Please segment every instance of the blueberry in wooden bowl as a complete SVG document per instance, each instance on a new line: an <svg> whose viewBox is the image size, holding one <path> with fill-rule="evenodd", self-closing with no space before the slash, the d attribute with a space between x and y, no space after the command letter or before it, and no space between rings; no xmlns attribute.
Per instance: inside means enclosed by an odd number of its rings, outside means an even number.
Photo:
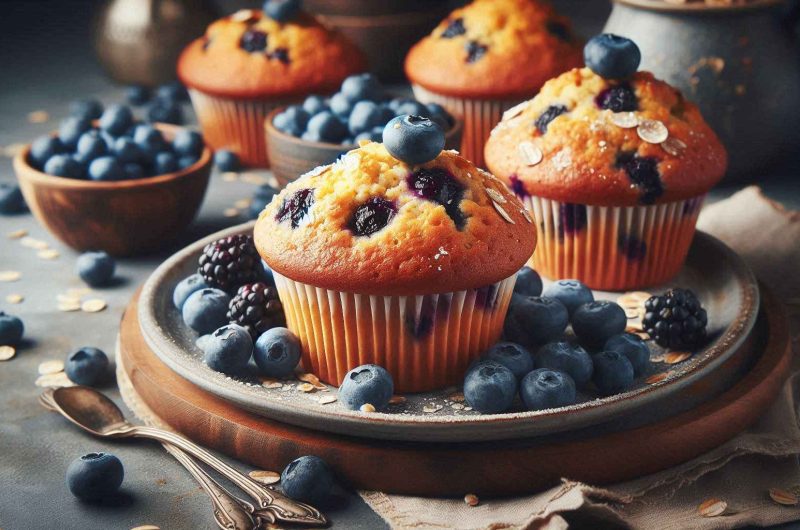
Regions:
<svg viewBox="0 0 800 530"><path fill-rule="evenodd" d="M126 123L125 112L110 116L95 122L77 123L73 120L65 127L28 145L14 160L14 169L25 199L39 222L64 243L77 250L101 250L115 256L139 255L155 251L169 243L193 220L203 200L210 176L212 152L200 135L183 128L162 123L148 124Z"/></svg>

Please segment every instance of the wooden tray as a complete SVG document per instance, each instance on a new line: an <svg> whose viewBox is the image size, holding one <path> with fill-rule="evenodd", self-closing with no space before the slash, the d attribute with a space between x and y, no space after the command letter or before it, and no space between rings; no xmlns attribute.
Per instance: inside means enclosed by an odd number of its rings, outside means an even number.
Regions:
<svg viewBox="0 0 800 530"><path fill-rule="evenodd" d="M240 408L197 387L172 371L149 349L142 336L137 315L138 293L122 319L117 357L139 398L165 422L197 442L264 469L279 470L299 455L316 454L330 462L342 479L357 488L423 496L458 496L470 492L486 496L520 495L550 487L563 477L601 485L635 478L681 464L723 443L753 423L772 402L788 374L790 363L789 334L784 310L768 292L764 292L757 322L739 351L721 369L727 369L728 363L753 364L737 384L716 398L679 415L644 426L603 433L596 429L530 440L468 443L419 443L372 440L309 430L273 421Z"/></svg>

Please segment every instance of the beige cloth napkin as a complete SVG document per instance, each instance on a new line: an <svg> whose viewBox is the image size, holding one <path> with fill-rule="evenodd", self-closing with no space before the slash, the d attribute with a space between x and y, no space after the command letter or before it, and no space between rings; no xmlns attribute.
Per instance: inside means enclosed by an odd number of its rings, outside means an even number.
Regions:
<svg viewBox="0 0 800 530"><path fill-rule="evenodd" d="M800 397L800 361L795 357L792 375L785 385L778 400L753 427L722 446L684 465L653 475L602 489L564 479L561 485L534 496L503 500L485 500L475 507L469 507L461 500L428 499L385 494L378 492L360 492L367 503L395 529L434 530L564 529L568 528L725 529L748 525L769 525L800 519L800 507L780 506L771 501L767 493L770 487L788 488L800 484L800 427L798 423L798 401ZM762 281L787 303L793 315L793 331L800 329L800 213L790 211L764 197L758 187L748 187L730 198L705 208L700 217L699 228L718 237L742 255ZM725 500L733 513L713 518L703 518L696 512L700 503L713 496ZM792 345L796 354L800 350L796 335Z"/></svg>

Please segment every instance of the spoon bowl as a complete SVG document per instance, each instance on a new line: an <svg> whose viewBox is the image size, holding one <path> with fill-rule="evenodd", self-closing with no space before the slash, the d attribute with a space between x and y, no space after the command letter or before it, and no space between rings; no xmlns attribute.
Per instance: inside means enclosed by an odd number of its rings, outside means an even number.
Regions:
<svg viewBox="0 0 800 530"><path fill-rule="evenodd" d="M79 386L57 388L52 393L52 402L55 406L68 420L98 436L112 436L116 434L121 434L121 428L129 426L122 412L116 404L103 394L88 387Z"/></svg>

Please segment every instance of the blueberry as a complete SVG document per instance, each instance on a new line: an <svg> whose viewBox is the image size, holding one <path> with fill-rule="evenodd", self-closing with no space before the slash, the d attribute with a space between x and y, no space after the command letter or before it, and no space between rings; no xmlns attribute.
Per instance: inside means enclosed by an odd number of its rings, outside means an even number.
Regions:
<svg viewBox="0 0 800 530"><path fill-rule="evenodd" d="M229 150L223 149L214 152L214 163L219 170L228 172L229 171L238 171L241 167L239 158L237 154Z"/></svg>
<svg viewBox="0 0 800 530"><path fill-rule="evenodd" d="M466 27L465 29L463 18L457 18L449 21L447 26L444 31L440 34L440 38L448 39L456 37L462 35L466 33Z"/></svg>
<svg viewBox="0 0 800 530"><path fill-rule="evenodd" d="M125 175L125 179L132 180L143 178L145 175L145 170L140 164L132 162L123 164L123 170Z"/></svg>
<svg viewBox="0 0 800 530"><path fill-rule="evenodd" d="M612 86L600 92L595 99L595 102L598 107L605 110L609 110L613 112L634 111L638 110L638 99L633 89L626 83L622 83L618 85Z"/></svg>
<svg viewBox="0 0 800 530"><path fill-rule="evenodd" d="M181 129L175 136L172 144L175 152L179 155L189 155L198 158L201 154L204 148L204 143L202 135L198 132L187 129Z"/></svg>
<svg viewBox="0 0 800 530"><path fill-rule="evenodd" d="M385 126L383 134L383 144L392 156L410 165L418 165L435 159L445 146L445 135L441 127L430 119L417 116L402 115L393 119Z"/></svg>
<svg viewBox="0 0 800 530"><path fill-rule="evenodd" d="M149 158L154 159L157 153L166 149L168 145L161 132L150 124L140 124L135 127L133 133L133 140L140 148L145 156Z"/></svg>
<svg viewBox="0 0 800 530"><path fill-rule="evenodd" d="M300 0L266 0L263 5L263 11L265 15L279 22L286 22L295 18L300 9Z"/></svg>
<svg viewBox="0 0 800 530"><path fill-rule="evenodd" d="M99 101L92 99L88 99L84 100L77 100L72 102L69 107L70 116L83 120L88 121L99 119L103 112L103 106Z"/></svg>
<svg viewBox="0 0 800 530"><path fill-rule="evenodd" d="M368 131L377 126L381 125L385 125L386 122L381 123L381 112L379 106L375 103L371 101L359 101L354 106L348 120L348 126L351 133L355 135Z"/></svg>
<svg viewBox="0 0 800 530"><path fill-rule="evenodd" d="M347 136L347 130L344 124L338 118L328 111L324 111L310 118L307 125L307 132L316 133L322 141L333 143L337 143Z"/></svg>
<svg viewBox="0 0 800 530"><path fill-rule="evenodd" d="M167 100L177 102L184 102L189 100L189 96L185 86L178 81L174 81L159 86L156 91L156 98L163 100Z"/></svg>
<svg viewBox="0 0 800 530"><path fill-rule="evenodd" d="M200 274L196 273L183 279L176 286L173 292L173 305L179 310L181 310L188 297L195 292L201 289L208 288L208 286L203 278Z"/></svg>
<svg viewBox="0 0 800 530"><path fill-rule="evenodd" d="M121 105L112 105L105 110L99 120L99 125L101 129L115 137L122 135L133 125L134 120L133 115L129 107Z"/></svg>
<svg viewBox="0 0 800 530"><path fill-rule="evenodd" d="M9 215L21 213L28 211L28 208L21 191L18 185L12 185L2 183L4 184L0 184L0 215Z"/></svg>
<svg viewBox="0 0 800 530"><path fill-rule="evenodd" d="M421 103L417 101L413 100L406 100L399 104L396 109L397 116L407 115L414 116L428 116L429 113L427 108Z"/></svg>
<svg viewBox="0 0 800 530"><path fill-rule="evenodd" d="M586 350L579 346L564 341L548 343L541 347L534 358L536 368L545 368L558 371L563 372L569 375L578 387L582 387L590 381L593 371L593 365L592 360Z"/></svg>
<svg viewBox="0 0 800 530"><path fill-rule="evenodd" d="M62 143L68 150L72 151L76 148L81 135L92 128L91 122L87 119L75 117L69 117L62 121L59 127L58 137Z"/></svg>
<svg viewBox="0 0 800 530"><path fill-rule="evenodd" d="M124 479L124 469L120 460L114 454L100 453L89 453L74 460L69 466L66 473L66 483L71 493L80 500L93 501L115 495L119 489Z"/></svg>
<svg viewBox="0 0 800 530"><path fill-rule="evenodd" d="M76 270L81 279L90 286L96 287L108 285L114 274L116 266L115 260L105 252L101 251L85 252L78 257L76 263Z"/></svg>
<svg viewBox="0 0 800 530"><path fill-rule="evenodd" d="M133 85L126 88L125 93L126 98L129 104L136 106L140 106L148 102L151 98L151 93L148 88L140 85Z"/></svg>
<svg viewBox="0 0 800 530"><path fill-rule="evenodd" d="M523 379L520 385L520 397L528 410L542 410L573 405L576 401L576 388L575 383L569 375L559 371L546 368L539 368L528 373Z"/></svg>
<svg viewBox="0 0 800 530"><path fill-rule="evenodd" d="M348 76L342 84L340 91L349 101L354 102L366 100L375 102L381 100L384 96L383 88L377 78L372 73L365 73Z"/></svg>
<svg viewBox="0 0 800 530"><path fill-rule="evenodd" d="M616 161L616 167L623 169L626 173L633 184L641 191L640 202L644 204L651 204L665 192L658 168L659 160L654 157L641 157L634 152L622 152L618 154Z"/></svg>
<svg viewBox="0 0 800 530"><path fill-rule="evenodd" d="M153 165L153 169L156 175L161 175L177 171L178 167L178 162L174 154L167 151L157 153Z"/></svg>
<svg viewBox="0 0 800 530"><path fill-rule="evenodd" d="M102 156L92 161L88 168L88 175L91 180L100 181L112 181L123 180L125 177L125 173L121 164L112 156Z"/></svg>
<svg viewBox="0 0 800 530"><path fill-rule="evenodd" d="M576 309L572 317L572 324L573 330L582 343L595 347L601 347L612 336L623 332L627 323L627 318L624 311L618 304L608 301L594 301L582 305Z"/></svg>
<svg viewBox="0 0 800 530"><path fill-rule="evenodd" d="M534 369L534 362L530 352L521 345L510 342L499 342L492 346L483 356L483 358L492 361L498 362L512 371L517 379L521 379L526 374Z"/></svg>
<svg viewBox="0 0 800 530"><path fill-rule="evenodd" d="M510 407L517 392L517 378L509 368L495 361L479 361L467 372L464 383L463 391L465 399L472 408L486 414L492 414L504 412Z"/></svg>
<svg viewBox="0 0 800 530"><path fill-rule="evenodd" d="M21 340L24 333L24 325L22 320L15 316L9 315L1 311L0 312L0 345L16 345Z"/></svg>
<svg viewBox="0 0 800 530"><path fill-rule="evenodd" d="M584 61L587 67L597 74L606 79L621 79L633 75L638 69L641 59L641 53L638 47L632 40L608 33L598 35L589 40L584 48Z"/></svg>
<svg viewBox="0 0 800 530"><path fill-rule="evenodd" d="M295 500L315 505L326 506L334 485L334 477L330 468L321 458L314 456L302 456L289 464L282 472L280 485L284 493L289 497Z"/></svg>
<svg viewBox="0 0 800 530"><path fill-rule="evenodd" d="M107 355L100 349L93 347L82 347L68 356L66 361L64 370L69 379L76 384L87 386L95 386L103 382L109 371L109 361Z"/></svg>
<svg viewBox="0 0 800 530"><path fill-rule="evenodd" d="M288 220L290 221L292 228L298 228L315 201L314 190L306 188L304 189L299 189L289 196L285 197L282 204L277 213L275 218L279 223Z"/></svg>
<svg viewBox="0 0 800 530"><path fill-rule="evenodd" d="M183 125L185 121L182 108L179 103L173 100L164 99L158 98L148 107L147 114L147 120L153 122L166 123L176 125Z"/></svg>
<svg viewBox="0 0 800 530"><path fill-rule="evenodd" d="M459 206L464 194L464 186L451 174L443 168L423 168L414 171L408 178L407 184L412 193L421 198L432 201L444 206L446 212L459 230L463 228L466 220Z"/></svg>
<svg viewBox="0 0 800 530"><path fill-rule="evenodd" d="M567 309L570 315L573 315L576 309L582 304L594 301L594 295L590 289L578 280L570 279L556 281L545 287L542 294L546 297L558 299Z"/></svg>
<svg viewBox="0 0 800 530"><path fill-rule="evenodd" d="M542 293L543 285L541 277L535 270L525 265L517 274L516 281L513 292L521 295L539 297Z"/></svg>
<svg viewBox="0 0 800 530"><path fill-rule="evenodd" d="M108 152L108 148L103 138L101 138L98 131L93 129L86 132L81 136L77 145L76 158L80 163L87 164L104 155Z"/></svg>
<svg viewBox="0 0 800 530"><path fill-rule="evenodd" d="M126 137L122 137L115 139L111 149L112 154L116 157L119 163L125 164L143 161L143 153L141 147L135 143L133 139Z"/></svg>
<svg viewBox="0 0 800 530"><path fill-rule="evenodd" d="M42 169L47 161L54 155L65 153L66 148L58 137L48 135L37 138L31 145L29 157L29 161L34 168Z"/></svg>
<svg viewBox="0 0 800 530"><path fill-rule="evenodd" d="M340 92L333 95L330 100L329 107L332 112L340 117L347 118L352 110L353 106L353 102Z"/></svg>
<svg viewBox="0 0 800 530"><path fill-rule="evenodd" d="M480 43L476 41L470 41L466 44L465 49L467 53L466 62L468 63L472 63L476 62L482 58L488 51L488 46Z"/></svg>
<svg viewBox="0 0 800 530"><path fill-rule="evenodd" d="M324 98L316 95L312 95L307 97L304 101L302 105L303 109L311 116L316 114L324 110L329 110L326 102Z"/></svg>
<svg viewBox="0 0 800 530"><path fill-rule="evenodd" d="M379 410L385 408L393 394L394 388L392 377L384 368L373 364L367 364L352 369L345 375L338 392L338 400L350 410L359 410L362 405L370 404Z"/></svg>
<svg viewBox="0 0 800 530"><path fill-rule="evenodd" d="M293 105L288 107L282 112L276 115L273 119L273 125L279 130L287 134L298 137L306 130L310 117L309 113L304 110L300 105Z"/></svg>
<svg viewBox="0 0 800 530"><path fill-rule="evenodd" d="M355 209L347 225L348 229L356 236L364 237L369 236L381 230L389 224L397 212L397 207L393 202L380 197L373 197L360 205Z"/></svg>
<svg viewBox="0 0 800 530"><path fill-rule="evenodd" d="M637 335L630 333L623 333L609 338L603 347L603 351L612 351L620 353L626 356L631 363L636 377L644 374L648 371L650 364L650 351L646 343Z"/></svg>
<svg viewBox="0 0 800 530"><path fill-rule="evenodd" d="M217 329L202 342L202 347L204 354L204 361L211 369L221 373L232 374L240 373L247 365L253 353L253 341L248 331L239 325L231 323Z"/></svg>
<svg viewBox="0 0 800 530"><path fill-rule="evenodd" d="M178 170L182 170L186 169L190 167L196 163L199 158L193 155L184 155L179 157L177 162Z"/></svg>
<svg viewBox="0 0 800 530"><path fill-rule="evenodd" d="M560 338L568 325L568 313L566 308L559 300L552 298L523 296L514 294L506 318L504 326L504 335L507 340L518 343L532 350L543 344Z"/></svg>
<svg viewBox="0 0 800 530"><path fill-rule="evenodd" d="M282 378L291 374L300 360L302 349L299 339L285 327L275 327L269 329L260 335L256 341L253 356L261 374L270 377Z"/></svg>
<svg viewBox="0 0 800 530"><path fill-rule="evenodd" d="M182 308L182 316L185 323L199 334L204 335L212 332L227 323L227 314L230 297L227 293L218 289L210 288L205 288L194 292L187 298Z"/></svg>
<svg viewBox="0 0 800 530"><path fill-rule="evenodd" d="M400 107L404 104L409 102L413 102L414 100L406 98L393 98L386 103L387 107L391 110L397 114L402 114L398 112Z"/></svg>
<svg viewBox="0 0 800 530"><path fill-rule="evenodd" d="M62 177L79 179L83 177L84 169L72 156L65 154L58 154L49 159L44 166L44 172L50 175Z"/></svg>
<svg viewBox="0 0 800 530"><path fill-rule="evenodd" d="M554 119L568 111L565 105L551 105L536 119L535 124L541 134L546 134L549 125Z"/></svg>
<svg viewBox="0 0 800 530"><path fill-rule="evenodd" d="M632 386L634 379L634 370L632 364L624 354L612 351L603 351L593 357L594 370L593 381L595 385L602 394L607 395L617 394L623 392Z"/></svg>
<svg viewBox="0 0 800 530"><path fill-rule="evenodd" d="M251 219L257 219L260 214L278 193L276 189L267 184L261 184L256 190L248 207L248 214Z"/></svg>

